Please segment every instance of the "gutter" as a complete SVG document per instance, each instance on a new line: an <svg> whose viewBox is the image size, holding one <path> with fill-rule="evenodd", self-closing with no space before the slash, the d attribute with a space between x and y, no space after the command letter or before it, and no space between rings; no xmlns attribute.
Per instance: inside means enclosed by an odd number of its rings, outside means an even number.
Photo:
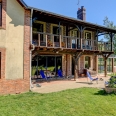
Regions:
<svg viewBox="0 0 116 116"><path fill-rule="evenodd" d="M31 13L30 22L30 43L32 46L32 19L33 13L33 9L31 9ZM30 50L30 91L32 87L33 87L31 79L31 71L32 59L32 51L34 50L34 46L33 49Z"/></svg>
<svg viewBox="0 0 116 116"><path fill-rule="evenodd" d="M26 8L28 8L27 4L22 0L17 0Z"/></svg>

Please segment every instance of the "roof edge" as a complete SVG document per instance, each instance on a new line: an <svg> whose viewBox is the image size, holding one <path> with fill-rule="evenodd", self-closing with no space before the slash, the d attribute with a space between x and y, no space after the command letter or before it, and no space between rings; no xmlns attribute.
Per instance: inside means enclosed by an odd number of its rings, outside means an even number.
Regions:
<svg viewBox="0 0 116 116"><path fill-rule="evenodd" d="M28 9L28 5L22 0L16 0L20 3L18 4L22 4L20 5L22 6L27 9Z"/></svg>
<svg viewBox="0 0 116 116"><path fill-rule="evenodd" d="M101 25L89 22L78 19L71 17L66 16L52 12L47 11L45 10L39 9L34 7L28 6L28 9L31 9L42 12L49 14L53 14L52 15L61 17L66 18L71 20L80 22L86 24L87 24L101 28L112 30L116 32L116 29L114 29Z"/></svg>

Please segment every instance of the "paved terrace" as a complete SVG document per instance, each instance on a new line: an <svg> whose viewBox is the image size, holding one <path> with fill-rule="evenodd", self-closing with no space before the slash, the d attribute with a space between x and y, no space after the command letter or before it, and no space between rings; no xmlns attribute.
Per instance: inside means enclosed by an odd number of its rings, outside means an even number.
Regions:
<svg viewBox="0 0 116 116"><path fill-rule="evenodd" d="M98 83L98 85L95 80L93 83L94 84L91 84L89 78L87 81L87 77L79 78L78 78L75 82L73 78L67 79L60 79L48 81L43 81L43 82L36 80L36 82L33 82L33 86L32 91L34 92L43 93L47 93L56 92L68 89L71 89L85 87L92 87L102 89L105 87L104 82L108 80L110 78L109 76L105 77L103 75L99 75L98 78L99 78ZM103 80L100 80L101 77ZM41 85L40 87L37 85Z"/></svg>

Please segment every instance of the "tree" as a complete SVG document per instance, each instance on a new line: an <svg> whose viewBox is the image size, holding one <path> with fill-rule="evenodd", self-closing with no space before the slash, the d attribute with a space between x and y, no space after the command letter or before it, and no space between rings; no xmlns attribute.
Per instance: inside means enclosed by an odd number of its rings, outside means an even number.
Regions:
<svg viewBox="0 0 116 116"><path fill-rule="evenodd" d="M109 28L116 29L116 25L113 25L115 24L111 21L109 21L108 17L104 17L106 18L103 20L103 25ZM113 44L114 54L116 54L116 33L113 37L113 43L114 45ZM110 37L109 34L105 34L104 37L106 39L109 41L110 41Z"/></svg>

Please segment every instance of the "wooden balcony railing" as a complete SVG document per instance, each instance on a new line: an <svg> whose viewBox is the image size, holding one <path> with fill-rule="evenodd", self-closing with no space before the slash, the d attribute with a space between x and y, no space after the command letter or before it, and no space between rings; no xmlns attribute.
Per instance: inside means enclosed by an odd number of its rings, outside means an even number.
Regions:
<svg viewBox="0 0 116 116"><path fill-rule="evenodd" d="M47 33L39 32L32 32L34 33L32 34L37 36L33 36L33 44L36 46L42 47L53 48L59 48L74 49L82 49L94 51L94 50L101 51L111 51L111 43L109 42L105 43L107 42L96 41L98 40L86 39L82 39L74 37L68 36L64 36Z"/></svg>

